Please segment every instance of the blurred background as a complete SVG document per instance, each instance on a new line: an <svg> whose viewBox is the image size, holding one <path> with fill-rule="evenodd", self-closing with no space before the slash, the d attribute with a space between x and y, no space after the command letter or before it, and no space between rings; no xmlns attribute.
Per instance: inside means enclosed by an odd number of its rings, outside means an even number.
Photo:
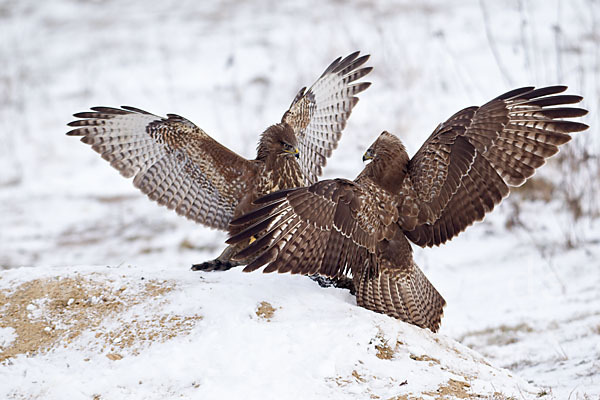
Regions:
<svg viewBox="0 0 600 400"><path fill-rule="evenodd" d="M589 395L600 386L600 249L600 138L598 134L600 102L600 0L404 1L368 0L330 1L148 1L0 0L0 268L76 265L157 265L184 268L220 254L226 234L198 226L151 202L87 146L65 135L72 114L99 105L112 106L131 105L159 115L177 113L191 120L217 140L245 157L253 159L258 135L269 125L278 122L299 88L311 84L334 58L359 50L370 55L372 87L362 93L337 150L331 158L323 176L353 178L362 170L361 154L383 129L399 135L412 155L438 124L463 107L481 104L517 86L567 84L570 93L584 96L583 106L591 112L582 120L592 128L579 134L528 183L511 195L494 213L448 245L438 249L415 250L417 261L449 303L442 332L462 341L496 362L559 394Z"/></svg>

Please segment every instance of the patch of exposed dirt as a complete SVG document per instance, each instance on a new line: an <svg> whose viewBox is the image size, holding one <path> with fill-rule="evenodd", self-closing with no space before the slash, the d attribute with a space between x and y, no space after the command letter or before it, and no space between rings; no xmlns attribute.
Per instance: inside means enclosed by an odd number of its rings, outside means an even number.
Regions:
<svg viewBox="0 0 600 400"><path fill-rule="evenodd" d="M386 399L389 400L416 400L421 399L425 396L429 396L437 400L456 399L479 399L502 400L514 400L501 393L496 393L492 396L473 393L469 381L475 377L464 376L459 371L453 372L465 378L465 381L460 380L450 379L445 383L439 386L435 391L402 394ZM397 340L393 348L390 344L390 340L386 339L381 329L371 343L375 343L376 355L379 359L386 360L393 359L403 345L403 341ZM353 382L367 383L373 380L379 380L380 378L376 376L371 376L355 375L356 371L353 371L352 377L336 377L335 382L340 386L346 386ZM414 361L427 362L431 366L440 365L441 361L426 354L417 355L413 353L408 356ZM467 359L466 356L454 347L450 347L438 338L434 336L434 341L457 354L460 358ZM503 331L520 331L527 328L527 326L517 326L513 327L504 327ZM407 385L408 381L398 382L394 381L393 383L400 386ZM480 360L484 365L490 365L483 360Z"/></svg>
<svg viewBox="0 0 600 400"><path fill-rule="evenodd" d="M15 339L0 349L0 362L21 354L33 355L45 352L60 345L68 346L85 331L92 331L102 348L112 352L129 348L139 348L147 341L165 341L190 331L201 316L159 315L155 313L145 313L143 317L129 321L123 321L120 317L125 311L152 298L164 295L173 290L174 286L172 282L155 280L128 286L119 286L104 277L94 280L88 277L76 276L72 277L36 279L22 284L15 288L0 290L0 328L10 327L14 329ZM119 328L113 330L103 329L103 322L117 319ZM119 359L117 354L110 359Z"/></svg>
<svg viewBox="0 0 600 400"><path fill-rule="evenodd" d="M123 356L119 355L121 354L113 353L109 353L105 356L108 358L113 361L117 361L123 359Z"/></svg>
<svg viewBox="0 0 600 400"><path fill-rule="evenodd" d="M482 396L476 394L470 393L470 383L460 381L452 379L449 379L447 383L439 386L435 392L425 392L422 394L434 397L435 399L456 398L464 399L469 398L482 398Z"/></svg>
<svg viewBox="0 0 600 400"><path fill-rule="evenodd" d="M387 398L387 400L419 400L427 396L436 400L461 399L475 399L498 400L515 400L514 398L505 396L504 394L497 392L491 396L472 393L470 384L466 382L452 379L447 382L439 386L435 391L431 391L414 394L412 393L403 394ZM346 378L339 376L332 380L340 387L344 387L354 383L364 383L371 379L361 376L354 370L351 375ZM401 386L408 385L407 381L402 382L392 382L396 385ZM379 396L369 393L369 397L373 399L380 398ZM372 377L375 381L378 377Z"/></svg>
<svg viewBox="0 0 600 400"><path fill-rule="evenodd" d="M460 399L512 400L516 400L497 391L494 395L474 393L469 382L477 377L465 375L457 371L453 371L465 380L450 379L432 391L398 394L385 400L419 400L425 397L437 400ZM356 384L369 386L375 382L375 387L398 387L409 385L408 380L401 381L390 377L383 377L353 370L351 374L346 376L338 376L326 378L327 382L333 382L340 387L345 387ZM382 360L388 360L393 359L403 345L401 341L397 339L394 348L389 343L381 330L369 344L374 345L377 357ZM431 366L440 365L441 361L426 354L417 355L409 354L410 359L421 362L427 362ZM372 393L368 386L365 391L366 398L377 399L381 397ZM466 359L456 348L448 348L462 357ZM442 369L452 371L452 367L442 366ZM478 361L488 365L484 361ZM443 345L442 341L437 342ZM358 364L363 363L358 360Z"/></svg>
<svg viewBox="0 0 600 400"><path fill-rule="evenodd" d="M366 382L366 379L361 376L356 370L353 370L352 373L352 375L357 381L362 383Z"/></svg>
<svg viewBox="0 0 600 400"><path fill-rule="evenodd" d="M508 397L502 393L498 392L493 393L493 395L484 395L472 392L470 384L464 381L449 379L447 383L440 385L436 391L427 392L423 392L422 395L430 396L437 400L454 399L456 398L461 399L475 399L498 400L517 400L512 397ZM419 398L423 398L421 397L415 397L414 399ZM409 397L412 400L413 398Z"/></svg>
<svg viewBox="0 0 600 400"><path fill-rule="evenodd" d="M120 354L115 352L126 350L135 355L139 354L141 350L151 343L167 341L186 333L190 331L202 317L198 315L191 316L171 315L164 315L154 316L150 318L138 316L127 324L122 324L117 330L98 330L95 336L103 351L110 351L107 357L113 354L122 358Z"/></svg>
<svg viewBox="0 0 600 400"><path fill-rule="evenodd" d="M381 359L391 360L394 357L395 349L393 349L389 346L387 342L383 343L375 346L375 347L377 351L376 356Z"/></svg>
<svg viewBox="0 0 600 400"><path fill-rule="evenodd" d="M275 309L271 304L265 301L262 301L258 306L256 310L256 315L260 318L270 321L273 317L276 310Z"/></svg>
<svg viewBox="0 0 600 400"><path fill-rule="evenodd" d="M419 356L412 354L411 353L410 358L416 361L422 361L429 362L429 365L440 364L440 361L437 359L429 356L425 354Z"/></svg>
<svg viewBox="0 0 600 400"><path fill-rule="evenodd" d="M394 348L391 347L388 340L386 340L382 331L380 330L375 338L370 342L375 344L376 355L379 359L388 360L393 358L398 348L402 343L397 341Z"/></svg>

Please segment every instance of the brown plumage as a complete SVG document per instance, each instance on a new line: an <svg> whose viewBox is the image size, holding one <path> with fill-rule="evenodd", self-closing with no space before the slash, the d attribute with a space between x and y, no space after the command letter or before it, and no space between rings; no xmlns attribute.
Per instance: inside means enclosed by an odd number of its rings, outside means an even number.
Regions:
<svg viewBox="0 0 600 400"><path fill-rule="evenodd" d="M399 138L386 132L382 133L362 158L372 160L354 181L339 179L321 181L311 186L272 193L256 201L261 207L232 221L247 228L229 239L227 243L238 243L253 235L260 238L239 253L238 257L257 257L244 270L252 271L268 263L263 272L285 272L322 275L335 278L352 274L358 305L434 331L439 328L445 301L413 261L410 240L421 246L439 245L455 236L494 208L509 192L509 186L520 186L563 144L571 139L569 133L588 129L586 124L556 119L583 116L588 111L571 107L551 107L580 102L582 97L557 95L567 89L563 85L536 89L530 87L517 89L500 96L481 107L468 107L438 126L411 160Z"/></svg>
<svg viewBox="0 0 600 400"><path fill-rule="evenodd" d="M68 124L74 128L66 135L79 136L124 176L133 178L133 184L151 199L194 221L216 229L226 230L232 218L252 209L252 201L260 196L275 190L296 187L314 183L339 139L353 108L358 101L356 95L369 87L370 82L356 82L371 71L372 67L362 67L369 57L356 52L343 59L339 58L332 62L310 89L301 88L281 122L270 127L260 136L256 160L248 160L221 145L193 123L179 115L169 114L163 118L132 107L113 108L107 107L92 107L93 111L74 114L79 119ZM231 263L230 257L234 249L230 247L215 260L195 266L195 269L225 269L238 263Z"/></svg>

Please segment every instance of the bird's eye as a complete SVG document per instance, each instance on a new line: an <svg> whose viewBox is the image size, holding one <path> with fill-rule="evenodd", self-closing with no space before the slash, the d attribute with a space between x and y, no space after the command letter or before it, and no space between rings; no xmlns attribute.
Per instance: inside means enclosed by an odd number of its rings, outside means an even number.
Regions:
<svg viewBox="0 0 600 400"><path fill-rule="evenodd" d="M294 147L286 143L283 143L283 149L285 150L289 150L290 152L293 148Z"/></svg>

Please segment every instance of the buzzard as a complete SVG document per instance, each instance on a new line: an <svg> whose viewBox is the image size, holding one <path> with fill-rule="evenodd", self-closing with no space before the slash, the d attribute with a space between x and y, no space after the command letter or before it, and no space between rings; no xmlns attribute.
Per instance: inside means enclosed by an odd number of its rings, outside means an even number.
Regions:
<svg viewBox="0 0 600 400"><path fill-rule="evenodd" d="M435 332L439 328L445 301L414 262L410 241L420 246L439 245L451 239L476 221L480 220L509 194L509 187L522 185L547 158L558 152L558 147L571 139L569 133L582 131L588 128L586 124L559 119L586 115L587 110L563 105L581 102L582 96L557 95L567 89L563 85L536 89L528 86L505 93L482 106L463 109L438 126L414 156L410 159L400 139L384 131L365 153L362 160L372 160L354 181L343 179L324 180L307 187L283 190L265 196L255 202L260 207L232 221L232 225L244 225L246 229L231 237L227 243L240 243L252 235L259 238L238 254L240 258L255 258L243 271L253 271L267 263L264 272L285 272L321 275L336 278L351 274L358 305L377 312L384 313Z"/></svg>
<svg viewBox="0 0 600 400"><path fill-rule="evenodd" d="M347 120L358 101L356 95L369 87L370 83L357 81L371 71L372 67L362 67L370 55L359 56L359 52L334 60L308 90L304 87L299 91L280 122L267 128L259 139L256 160L245 159L214 140L201 129L185 118L173 113L164 118L133 107L125 106L121 108L91 107L92 111L73 114L79 119L69 123L74 129L66 134L70 136L82 136L81 142L88 144L126 178L134 177L133 184L152 200L194 221L216 229L227 230L231 219L254 208L252 202L260 196L276 190L308 185L316 182L328 157L336 147ZM230 259L239 249L229 245L217 259L192 266L194 270L227 269L241 264Z"/></svg>

